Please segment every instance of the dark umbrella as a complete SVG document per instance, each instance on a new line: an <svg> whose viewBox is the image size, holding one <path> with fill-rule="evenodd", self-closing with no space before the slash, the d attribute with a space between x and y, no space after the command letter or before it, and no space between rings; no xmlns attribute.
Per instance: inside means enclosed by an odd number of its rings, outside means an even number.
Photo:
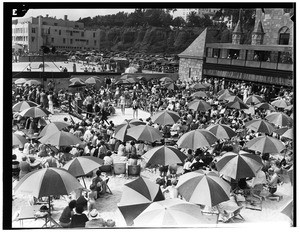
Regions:
<svg viewBox="0 0 300 232"><path fill-rule="evenodd" d="M188 103L188 108L193 110L196 111L205 112L209 110L210 108L211 110L211 105L205 101L203 100L196 99L192 101L193 102Z"/></svg>
<svg viewBox="0 0 300 232"><path fill-rule="evenodd" d="M76 81L72 83L69 85L69 87L74 88L76 88L85 86L87 85L83 82L79 81Z"/></svg>
<svg viewBox="0 0 300 232"><path fill-rule="evenodd" d="M244 103L240 101L232 101L234 102L230 102L226 105L228 108L241 109L249 109L249 106L248 106Z"/></svg>
<svg viewBox="0 0 300 232"><path fill-rule="evenodd" d="M139 177L139 178L124 185L121 199L119 204L118 202L118 207L125 219L128 226L133 225L133 220L149 206L152 202L164 200L164 196L162 193L159 185L143 177Z"/></svg>

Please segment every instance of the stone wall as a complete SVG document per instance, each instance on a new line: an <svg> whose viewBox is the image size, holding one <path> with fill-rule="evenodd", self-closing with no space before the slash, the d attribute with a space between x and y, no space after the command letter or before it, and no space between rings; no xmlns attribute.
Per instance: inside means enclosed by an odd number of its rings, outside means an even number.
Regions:
<svg viewBox="0 0 300 232"><path fill-rule="evenodd" d="M193 77L193 79L197 78L201 79L202 78L203 64L203 60L194 58L195 59L187 58L182 58L181 56L179 66L179 79L182 81L186 81Z"/></svg>
<svg viewBox="0 0 300 232"><path fill-rule="evenodd" d="M289 28L290 30L290 36L289 45L293 45L293 32L294 28L293 21L290 19L291 15L290 13L285 13L283 8L280 9L276 8L272 9L264 8L265 13L262 13L261 8L256 9L256 23L260 20L261 20L263 28L265 35L264 34L263 44L266 45L277 45L279 42L279 32L281 28L285 26Z"/></svg>

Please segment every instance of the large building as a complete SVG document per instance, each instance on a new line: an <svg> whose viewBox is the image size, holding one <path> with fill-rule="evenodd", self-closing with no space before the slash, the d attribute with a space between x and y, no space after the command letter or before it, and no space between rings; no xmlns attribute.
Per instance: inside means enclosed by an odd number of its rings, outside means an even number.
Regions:
<svg viewBox="0 0 300 232"><path fill-rule="evenodd" d="M54 47L58 50L100 50L100 30L86 30L83 23L71 21L68 20L66 14L64 19L57 19L46 15L46 17L41 16L35 17L17 19L12 21L12 44L22 46L24 50L30 53L34 53L39 51L42 46Z"/></svg>
<svg viewBox="0 0 300 232"><path fill-rule="evenodd" d="M240 19L232 32L232 43L210 43L207 40L208 29L204 30L186 50L179 54L180 59L179 66L179 78L183 80L196 79L201 79L204 77L210 77L223 78L279 85L292 86L294 74L293 69L293 31L294 24L291 18L293 12L289 9L264 8L264 13L261 8L256 10L256 17L254 29L252 33L251 44L241 44L243 33L242 23Z"/></svg>

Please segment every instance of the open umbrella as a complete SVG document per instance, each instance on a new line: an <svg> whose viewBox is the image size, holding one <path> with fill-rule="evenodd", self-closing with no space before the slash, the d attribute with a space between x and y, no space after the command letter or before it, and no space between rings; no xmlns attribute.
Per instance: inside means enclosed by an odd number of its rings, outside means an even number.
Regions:
<svg viewBox="0 0 300 232"><path fill-rule="evenodd" d="M287 171L287 173L289 177L291 183L293 186L294 181L294 177L293 164Z"/></svg>
<svg viewBox="0 0 300 232"><path fill-rule="evenodd" d="M164 195L163 195L159 185L153 182L148 179L143 177L139 177L139 178L124 185L120 202L118 203L118 207L125 219L128 226L132 225L135 218L149 206L152 202L164 200Z"/></svg>
<svg viewBox="0 0 300 232"><path fill-rule="evenodd" d="M228 89L222 89L224 90L220 90L217 94L217 96L220 96L224 94L225 93L232 95L234 95L234 93Z"/></svg>
<svg viewBox="0 0 300 232"><path fill-rule="evenodd" d="M261 97L257 95L252 95L248 97L245 101L246 104L249 105L252 103L257 104L263 102L263 101L262 97Z"/></svg>
<svg viewBox="0 0 300 232"><path fill-rule="evenodd" d="M232 101L234 102L230 102L226 105L228 108L241 109L249 109L249 105L248 107L246 104L241 101Z"/></svg>
<svg viewBox="0 0 300 232"><path fill-rule="evenodd" d="M287 216L292 220L293 220L293 210L294 212L293 207L293 200L290 200L287 204L281 211L281 213L285 214Z"/></svg>
<svg viewBox="0 0 300 232"><path fill-rule="evenodd" d="M30 101L22 101L17 103L12 107L12 110L16 112L20 112L31 107L34 107L39 105L34 102Z"/></svg>
<svg viewBox="0 0 300 232"><path fill-rule="evenodd" d="M14 83L17 85L21 85L23 84L28 80L24 78L21 78L17 79Z"/></svg>
<svg viewBox="0 0 300 232"><path fill-rule="evenodd" d="M234 96L235 96L233 93L229 92L224 92L224 93L218 96L218 100L227 100L229 97Z"/></svg>
<svg viewBox="0 0 300 232"><path fill-rule="evenodd" d="M272 134L275 130L275 128L270 123L265 120L261 119L255 119L245 123L245 127L256 132L261 132L267 134Z"/></svg>
<svg viewBox="0 0 300 232"><path fill-rule="evenodd" d="M191 86L192 89L207 89L208 87L209 86L202 84L204 83L197 83Z"/></svg>
<svg viewBox="0 0 300 232"><path fill-rule="evenodd" d="M210 96L208 94L203 91L198 91L194 93L190 96L194 97L207 98Z"/></svg>
<svg viewBox="0 0 300 232"><path fill-rule="evenodd" d="M130 78L134 76L130 75L126 74L127 75L122 75L120 78L120 80L125 80Z"/></svg>
<svg viewBox="0 0 300 232"><path fill-rule="evenodd" d="M39 141L44 144L48 144L56 146L69 146L79 144L83 143L82 142L80 139L71 133L63 131L59 131L55 133L48 136L47 135L42 137Z"/></svg>
<svg viewBox="0 0 300 232"><path fill-rule="evenodd" d="M278 126L285 127L285 126L290 127L293 125L293 119L289 117L289 116L284 113L280 112L274 112L269 114L264 118L268 121Z"/></svg>
<svg viewBox="0 0 300 232"><path fill-rule="evenodd" d="M262 153L271 153L269 154L275 153L279 153L285 149L285 147L283 143L279 140L269 136L260 136L258 137L253 139L246 143L245 146L246 147L250 150L258 151Z"/></svg>
<svg viewBox="0 0 300 232"><path fill-rule="evenodd" d="M45 196L49 196L49 211L50 209L50 196L63 195L67 195L77 189L84 187L79 183L77 179L64 169L56 168L44 168L40 169L31 172L25 175L14 188L14 194L16 195L18 194L31 195L37 198L40 198Z"/></svg>
<svg viewBox="0 0 300 232"><path fill-rule="evenodd" d="M53 134L71 125L69 123L57 121L58 122L52 122L46 125L42 130L39 135L39 137L42 137L46 135L48 136Z"/></svg>
<svg viewBox="0 0 300 232"><path fill-rule="evenodd" d="M135 68L133 67L129 67L125 69L125 73L135 73L139 71Z"/></svg>
<svg viewBox="0 0 300 232"><path fill-rule="evenodd" d="M164 78L160 78L159 81L162 82L174 82L172 81L174 80L169 77L162 77Z"/></svg>
<svg viewBox="0 0 300 232"><path fill-rule="evenodd" d="M215 224L216 222L214 215L207 216L202 214L200 206L196 205L180 199L175 198L173 199L168 199L161 201L157 201L150 204L134 221L134 226L145 227L160 226L158 227L169 226L173 227L176 226L195 226L203 224Z"/></svg>
<svg viewBox="0 0 300 232"><path fill-rule="evenodd" d="M281 135L285 133L289 128L287 127L282 127L282 128L275 130L274 133Z"/></svg>
<svg viewBox="0 0 300 232"><path fill-rule="evenodd" d="M20 113L21 116L26 117L31 117L35 118L47 116L51 114L52 113L47 110L43 108L39 107L31 107L26 109L21 112Z"/></svg>
<svg viewBox="0 0 300 232"><path fill-rule="evenodd" d="M219 177L215 172L209 171L211 172L200 170L195 171L187 173L180 176L178 182L176 186L179 192L183 197L186 200L192 203L199 204L211 207L215 206L225 201L229 200L230 189L230 185Z"/></svg>
<svg viewBox="0 0 300 232"><path fill-rule="evenodd" d="M89 156L83 156L81 157L77 157L73 159L66 163L63 167L65 169L71 174L75 177L82 177L85 187L86 189L86 184L83 177L89 173L102 165L103 165L103 160L97 157Z"/></svg>
<svg viewBox="0 0 300 232"><path fill-rule="evenodd" d="M226 98L224 99L230 102L239 101L239 102L243 102L242 99L241 99L237 96L231 95L233 96L229 96Z"/></svg>
<svg viewBox="0 0 300 232"><path fill-rule="evenodd" d="M152 121L160 125L172 125L177 122L180 118L179 114L173 111L167 110L162 111L158 112L151 117Z"/></svg>
<svg viewBox="0 0 300 232"><path fill-rule="evenodd" d="M218 140L216 136L211 132L205 129L197 129L188 132L182 135L177 142L178 147L183 148L189 148L193 150L195 150L199 148L208 147L209 147Z"/></svg>
<svg viewBox="0 0 300 232"><path fill-rule="evenodd" d="M288 129L286 132L285 131L282 135L282 137L292 139L292 141L294 137L293 134L293 128Z"/></svg>
<svg viewBox="0 0 300 232"><path fill-rule="evenodd" d="M146 125L146 122L142 121L138 119L134 119L126 120L125 118L125 123L127 120L128 123L131 127L141 125Z"/></svg>
<svg viewBox="0 0 300 232"><path fill-rule="evenodd" d="M72 82L69 86L69 87L74 88L76 88L85 86L87 85L83 82L79 81L76 81Z"/></svg>
<svg viewBox="0 0 300 232"><path fill-rule="evenodd" d="M206 129L211 132L219 139L229 139L235 136L236 136L236 134L233 130L233 129L226 125L222 124L213 124L209 126Z"/></svg>
<svg viewBox="0 0 300 232"><path fill-rule="evenodd" d="M289 105L283 109L286 109L284 110L291 111L293 109L293 105Z"/></svg>
<svg viewBox="0 0 300 232"><path fill-rule="evenodd" d="M271 104L272 105L278 108L286 108L288 106L287 102L283 99L277 99L279 100L272 101Z"/></svg>
<svg viewBox="0 0 300 232"><path fill-rule="evenodd" d="M160 131L157 129L151 126L147 125L139 125L128 129L127 134L128 135L132 137L136 140L139 141L137 140L152 142L159 141L163 138Z"/></svg>
<svg viewBox="0 0 300 232"><path fill-rule="evenodd" d="M272 111L276 111L274 107L268 103L264 102L263 103L259 103L254 106L258 109L263 109Z"/></svg>
<svg viewBox="0 0 300 232"><path fill-rule="evenodd" d="M155 147L145 153L143 156L147 163L154 164L168 165L177 164L182 164L187 157L186 155L176 148L171 146L158 146L160 147Z"/></svg>
<svg viewBox="0 0 300 232"><path fill-rule="evenodd" d="M71 77L70 82L72 82L73 83L77 81L81 82L85 82L80 78L76 77L72 78Z"/></svg>
<svg viewBox="0 0 300 232"><path fill-rule="evenodd" d="M210 108L211 110L211 105L205 101L203 100L196 99L194 100L193 101L188 103L188 108L193 110L196 111L205 112L209 110Z"/></svg>
<svg viewBox="0 0 300 232"><path fill-rule="evenodd" d="M179 87L173 83L168 83L164 86L166 89L173 90L179 90Z"/></svg>
<svg viewBox="0 0 300 232"><path fill-rule="evenodd" d="M30 80L26 81L23 85L25 86L26 85L32 86L33 85L41 85L41 82L36 80Z"/></svg>
<svg viewBox="0 0 300 232"><path fill-rule="evenodd" d="M26 138L19 134L15 133L13 133L13 141L12 145L14 146L19 145L23 145L29 141L26 139Z"/></svg>
<svg viewBox="0 0 300 232"><path fill-rule="evenodd" d="M260 157L254 154L242 153L226 152L216 164L217 169L219 173L229 177L236 180L238 179L250 177L255 177L257 172L263 165Z"/></svg>
<svg viewBox="0 0 300 232"><path fill-rule="evenodd" d="M97 83L97 78L95 77L90 77L84 81L86 82L84 83L88 84L92 84L93 85Z"/></svg>
<svg viewBox="0 0 300 232"><path fill-rule="evenodd" d="M134 140L134 138L128 135L127 134L129 128L131 128L128 121L128 123L126 124L121 124L119 125L115 128L114 137L115 138L123 142Z"/></svg>

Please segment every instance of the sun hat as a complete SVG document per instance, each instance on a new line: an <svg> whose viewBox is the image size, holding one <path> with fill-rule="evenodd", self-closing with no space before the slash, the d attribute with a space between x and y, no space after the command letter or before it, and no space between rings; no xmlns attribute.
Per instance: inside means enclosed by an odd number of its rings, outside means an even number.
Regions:
<svg viewBox="0 0 300 232"><path fill-rule="evenodd" d="M90 212L90 216L94 218L98 216L99 212L95 209L94 209Z"/></svg>

